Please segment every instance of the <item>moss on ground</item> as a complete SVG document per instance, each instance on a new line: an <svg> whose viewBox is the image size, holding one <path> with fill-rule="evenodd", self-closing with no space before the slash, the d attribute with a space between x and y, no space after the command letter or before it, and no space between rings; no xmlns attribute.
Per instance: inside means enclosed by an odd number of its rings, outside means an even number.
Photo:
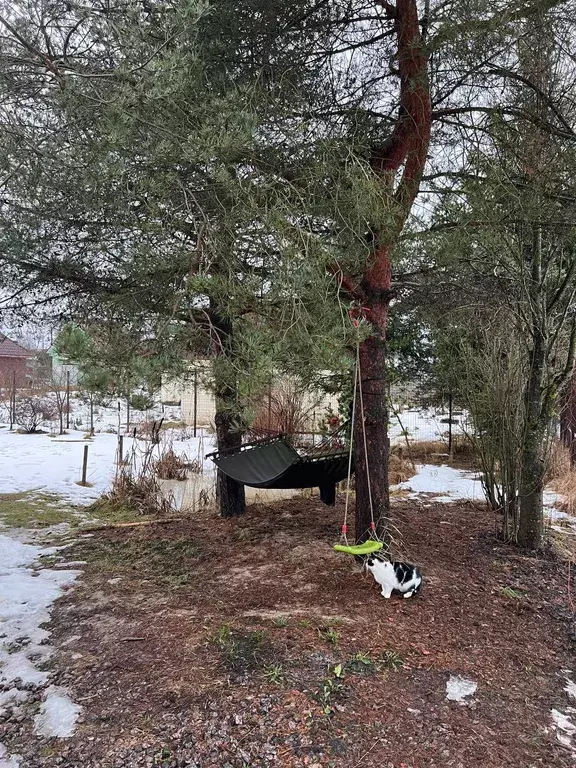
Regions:
<svg viewBox="0 0 576 768"><path fill-rule="evenodd" d="M144 578L157 584L175 588L186 586L194 569L194 561L198 558L200 551L196 543L187 538L138 539L131 536L126 538L110 539L93 538L79 542L72 548L74 559L87 560L93 567L121 575L133 575L140 579Z"/></svg>
<svg viewBox="0 0 576 768"><path fill-rule="evenodd" d="M113 524L127 522L132 522L146 520L147 518L134 509L113 503L103 496L85 509L86 517L93 522L96 520L105 524Z"/></svg>
<svg viewBox="0 0 576 768"><path fill-rule="evenodd" d="M0 494L0 521L6 526L16 528L44 528L64 523L72 525L78 524L79 519L75 509L72 505L66 503L58 495L37 491L27 491L25 492Z"/></svg>

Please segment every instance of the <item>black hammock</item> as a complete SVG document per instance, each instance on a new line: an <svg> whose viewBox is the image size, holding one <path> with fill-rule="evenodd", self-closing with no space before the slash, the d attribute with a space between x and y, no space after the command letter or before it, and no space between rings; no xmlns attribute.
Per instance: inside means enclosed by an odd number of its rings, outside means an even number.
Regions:
<svg viewBox="0 0 576 768"><path fill-rule="evenodd" d="M272 438L266 438L245 444L237 449L213 453L208 455L220 470L233 479L245 485L257 488L270 489L293 489L319 487L321 499L324 503L331 505L335 502L336 484L348 476L349 451L342 448L329 447L322 445L302 455L297 452L285 436L278 435Z"/></svg>

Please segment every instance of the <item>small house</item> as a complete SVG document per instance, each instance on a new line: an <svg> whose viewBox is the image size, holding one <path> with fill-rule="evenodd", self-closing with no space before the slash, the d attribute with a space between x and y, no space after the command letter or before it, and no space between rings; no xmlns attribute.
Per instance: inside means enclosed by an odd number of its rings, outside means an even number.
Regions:
<svg viewBox="0 0 576 768"><path fill-rule="evenodd" d="M5 388L11 388L14 384L18 388L27 387L30 382L32 362L35 354L26 349L0 332L0 387Z"/></svg>

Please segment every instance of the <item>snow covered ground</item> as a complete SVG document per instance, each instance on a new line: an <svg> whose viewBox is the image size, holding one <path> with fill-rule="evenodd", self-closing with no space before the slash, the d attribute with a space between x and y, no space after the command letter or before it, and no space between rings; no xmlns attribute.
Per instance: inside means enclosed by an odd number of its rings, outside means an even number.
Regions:
<svg viewBox="0 0 576 768"><path fill-rule="evenodd" d="M469 472L444 465L440 466L427 464L418 466L416 474L408 480L400 484L396 488L409 491L408 498L417 498L422 494L433 494L435 501L450 503L459 500L483 501L484 497L480 477L477 473Z"/></svg>
<svg viewBox="0 0 576 768"><path fill-rule="evenodd" d="M63 737L71 735L81 708L72 702L65 692L52 686L46 688L50 676L43 666L54 650L48 643L50 633L41 626L49 621L51 605L74 581L81 572L76 570L38 567L38 558L43 555L54 555L58 549L24 542L15 536L0 535L0 689L0 714L10 708L13 716L23 713L23 707L29 703L34 691L42 691L41 708L36 720L35 729L38 734ZM20 762L17 755L8 755L6 748L0 743L0 768L18 768Z"/></svg>
<svg viewBox="0 0 576 768"><path fill-rule="evenodd" d="M449 428L448 413L442 410L409 408L390 413L389 436L392 444L401 444L407 440L411 442L434 441L446 441ZM465 434L466 427L468 423L468 416L464 413L457 412L453 414L452 435L456 436Z"/></svg>
<svg viewBox="0 0 576 768"><path fill-rule="evenodd" d="M49 684L49 674L43 667L53 651L48 642L50 632L40 627L50 620L51 606L81 573L74 564L65 568L43 567L38 559L43 555L55 555L59 550L38 543L37 533L8 530L0 525L0 715L8 710L14 715L23 714L34 693L40 691L42 695L41 706L34 719L34 731L40 736L64 738L71 735L82 707L74 703L66 689ZM116 468L117 435L103 430L87 441L84 430L71 430L65 435L56 437L48 434L20 434L9 431L6 425L0 425L0 494L37 490L57 495L63 502L83 506L90 503L108 489ZM171 444L175 452L193 461L200 459L206 471L213 471L213 462L204 460L204 455L214 449L211 437L189 437L187 433L166 431L162 433L163 439ZM124 436L123 453L138 462L148 442ZM10 755L4 745L0 744L0 768L24 768L17 754ZM87 479L91 487L79 486L84 448L88 444L88 468ZM43 535L50 537L51 533L48 529ZM110 429L109 418L104 427Z"/></svg>
<svg viewBox="0 0 576 768"><path fill-rule="evenodd" d="M75 504L89 504L107 490L114 475L116 465L117 435L108 433L98 433L90 440L84 439L85 432L70 431L67 435L53 438L46 434L21 434L9 432L7 428L0 428L0 493L13 493L31 490L39 490L60 495L64 499ZM203 458L214 447L210 437L194 437L183 440L173 441L173 450L180 455L184 454L192 461L202 458L205 470L210 471L213 467L212 462ZM123 454L130 456L134 447L137 457L147 442L124 437ZM84 445L89 445L87 480L93 487L84 487L77 484L81 478Z"/></svg>

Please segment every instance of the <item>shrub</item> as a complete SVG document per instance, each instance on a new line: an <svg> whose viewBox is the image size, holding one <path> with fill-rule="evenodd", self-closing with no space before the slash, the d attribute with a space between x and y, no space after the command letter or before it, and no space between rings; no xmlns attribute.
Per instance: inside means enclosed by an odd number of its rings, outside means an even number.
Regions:
<svg viewBox="0 0 576 768"><path fill-rule="evenodd" d="M154 400L148 395L144 393L138 393L132 395L130 399L130 405L132 409L140 411L145 411L150 409L154 407Z"/></svg>
<svg viewBox="0 0 576 768"><path fill-rule="evenodd" d="M38 432L40 427L55 419L58 413L56 405L52 399L46 396L28 395L19 395L16 400L14 413L16 422L24 432L32 434Z"/></svg>

